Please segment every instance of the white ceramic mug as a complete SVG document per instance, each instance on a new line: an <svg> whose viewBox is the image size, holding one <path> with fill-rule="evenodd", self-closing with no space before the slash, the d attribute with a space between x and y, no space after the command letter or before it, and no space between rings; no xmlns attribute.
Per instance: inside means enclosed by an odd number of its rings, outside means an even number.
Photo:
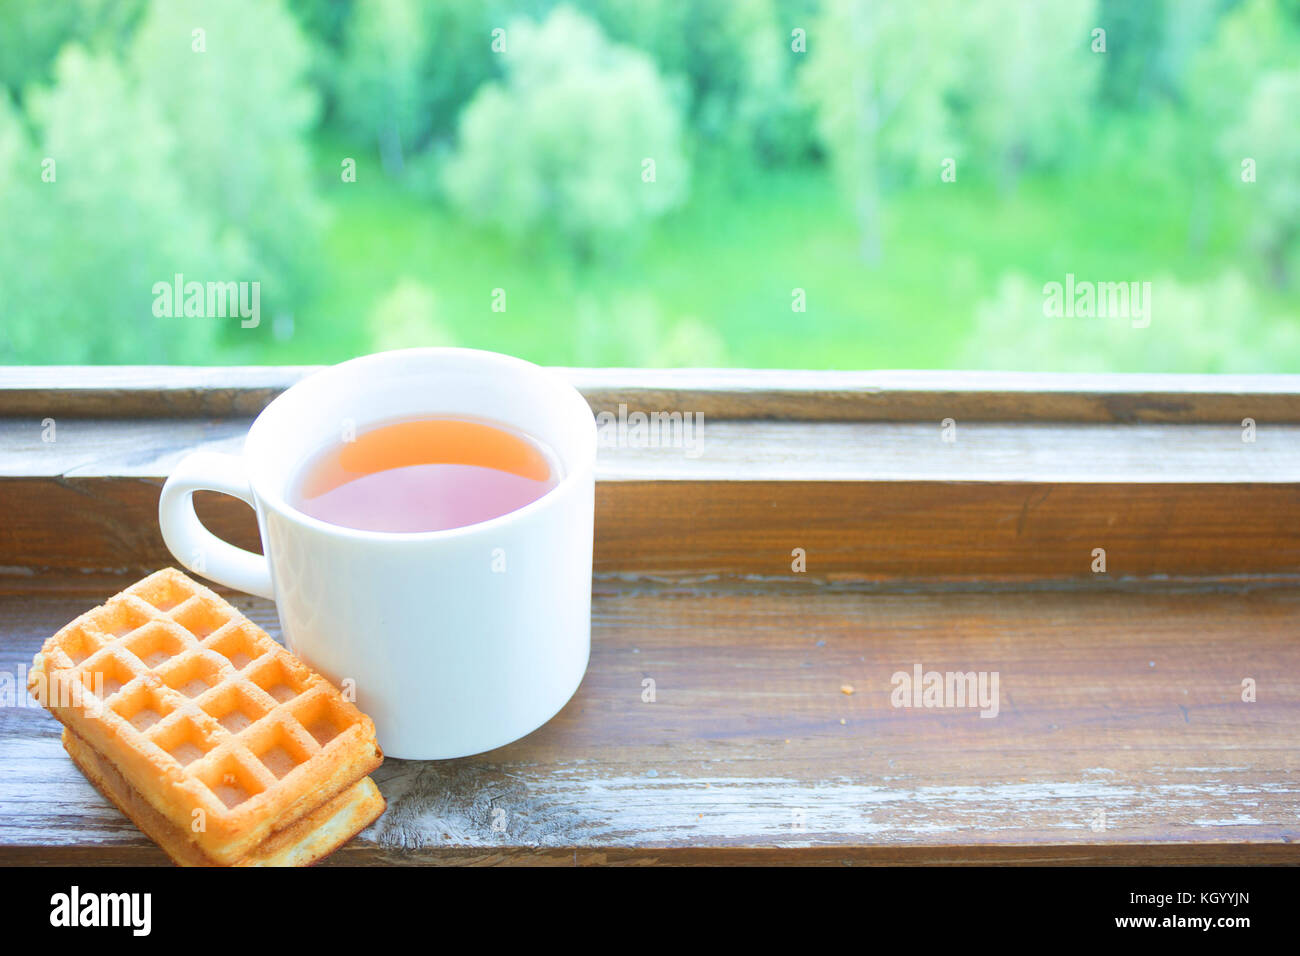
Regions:
<svg viewBox="0 0 1300 956"><path fill-rule="evenodd" d="M544 724L564 706L582 681L589 655L596 426L591 409L576 388L552 372L517 358L471 349L429 348L380 353L342 363L307 377L271 402L254 421L240 457L199 451L185 458L167 480L158 506L162 534L170 550L188 569L230 587L275 600L288 646L336 684L354 680L357 704L376 724L380 745L392 757L439 760L482 752L518 739ZM290 505L289 492L302 468L319 450L372 423L422 415L483 418L509 425L541 441L557 455L562 473L555 488L516 511L477 524L435 532L396 533L355 530L312 518ZM242 498L256 510L265 558L212 536L195 515L192 494L207 489Z"/></svg>

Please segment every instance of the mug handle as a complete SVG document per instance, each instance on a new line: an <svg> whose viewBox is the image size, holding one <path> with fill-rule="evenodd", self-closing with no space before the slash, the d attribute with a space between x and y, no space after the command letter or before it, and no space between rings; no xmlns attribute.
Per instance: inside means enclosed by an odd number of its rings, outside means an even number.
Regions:
<svg viewBox="0 0 1300 956"><path fill-rule="evenodd" d="M163 538L170 551L186 568L221 584L252 594L274 600L269 564L266 557L237 547L213 535L199 520L193 505L194 491L207 490L238 497L255 508L253 495L242 457L210 452L195 452L183 459L167 479L162 490L159 505L159 522Z"/></svg>

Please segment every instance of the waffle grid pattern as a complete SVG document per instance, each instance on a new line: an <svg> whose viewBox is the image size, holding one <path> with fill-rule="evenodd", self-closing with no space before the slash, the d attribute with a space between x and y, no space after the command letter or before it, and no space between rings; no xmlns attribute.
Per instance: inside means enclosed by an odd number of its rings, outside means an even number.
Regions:
<svg viewBox="0 0 1300 956"><path fill-rule="evenodd" d="M44 667L54 693L58 684L99 738L118 741L127 752L145 755L150 763L182 786L172 788L187 821L193 809L201 809L225 829L239 829L240 820L267 811L273 795L279 810L310 798L312 789L363 740L373 745L373 725L327 681L306 667L229 604L172 568L143 580L76 620L46 642Z"/></svg>

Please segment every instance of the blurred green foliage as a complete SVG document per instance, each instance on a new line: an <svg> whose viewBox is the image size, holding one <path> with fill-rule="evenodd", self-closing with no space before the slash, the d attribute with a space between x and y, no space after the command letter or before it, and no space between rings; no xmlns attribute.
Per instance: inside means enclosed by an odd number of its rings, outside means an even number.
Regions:
<svg viewBox="0 0 1300 956"><path fill-rule="evenodd" d="M314 238L325 218L311 177L308 140L320 105L315 91L303 82L309 59L309 45L297 22L281 6L257 0L223 0L219 5L190 0L152 3L132 42L126 61L142 92L156 105L176 141L175 164L190 200L209 212L230 263L225 275L241 280L259 278L285 308L308 290L314 271ZM180 43L198 22L204 23L204 44L219 56L193 52L193 43ZM179 261L177 271L196 271ZM237 71L227 68L231 61L241 64Z"/></svg>
<svg viewBox="0 0 1300 956"><path fill-rule="evenodd" d="M492 223L511 236L557 234L578 263L587 264L600 252L615 249L642 224L676 206L686 194L689 170L682 152L680 121L652 59L642 52L609 41L594 22L569 8L558 8L539 26L524 18L510 21L503 40L504 82L486 82L462 111L457 150L446 163L444 176L449 199L469 221Z"/></svg>
<svg viewBox="0 0 1300 956"><path fill-rule="evenodd" d="M1300 354L1300 5L1294 0L981 0L694 0L223 0L5 0L0 18L0 362L332 362L375 349L424 344L470 344L558 364L990 368L1152 371L1297 371ZM1151 324L1045 315L1043 287L1070 274L1094 282L1151 282ZM188 280L260 283L262 321L157 314L152 288L180 273Z"/></svg>
<svg viewBox="0 0 1300 956"><path fill-rule="evenodd" d="M488 8L449 0L379 0L355 5L347 18L334 83L338 98L340 126L369 149L378 149L387 172L399 175L406 157L426 148L434 137L445 140L453 133L457 114L479 86L497 73L497 59L487 42L493 24L502 22Z"/></svg>
<svg viewBox="0 0 1300 956"><path fill-rule="evenodd" d="M20 116L9 107L0 118L0 142L5 142L10 169L24 169L36 185L26 188L6 188L0 195L0 281L1 347L9 361L54 359L68 362L202 361L216 336L215 323L194 323L175 336L175 326L152 315L152 285L189 263L233 265L219 247L213 213L192 199L180 174L177 135L165 122L155 102L139 93L119 61L72 44L60 51L52 69L52 85L29 90L26 114L39 132L38 146L30 142ZM54 181L41 181L45 171Z"/></svg>

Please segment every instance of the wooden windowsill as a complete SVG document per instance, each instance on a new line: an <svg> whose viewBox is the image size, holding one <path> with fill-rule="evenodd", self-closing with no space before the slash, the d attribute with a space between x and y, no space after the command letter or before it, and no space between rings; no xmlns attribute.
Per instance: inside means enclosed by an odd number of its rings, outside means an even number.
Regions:
<svg viewBox="0 0 1300 956"><path fill-rule="evenodd" d="M599 459L591 667L577 695L553 721L523 740L480 757L436 763L389 760L376 776L391 804L387 816L333 858L338 862L993 862L1298 862L1300 771L1300 376L1216 377L566 369L597 411L691 411L705 416L701 448L602 447ZM52 631L140 574L172 562L156 529L157 490L177 459L198 447L237 452L252 415L310 369L0 368L0 658L13 675ZM57 724L37 707L0 709L0 859L33 862L162 862L161 854L82 779L59 745ZM1000 713L893 707L890 675L920 663L925 669L999 672ZM230 541L256 547L256 528L244 504L214 495L200 503L205 521ZM278 635L273 604L240 596L238 606ZM494 809L506 809L506 833L492 829ZM656 701L642 702L644 678L655 680ZM1107 572L1094 571L1095 548L1106 549ZM47 418L56 420L57 441L41 440ZM792 550L805 552L806 571L792 571ZM1255 441L1242 442L1244 418L1255 421ZM1245 679L1257 686L1256 702L1241 700ZM951 418L956 441L943 441L941 421Z"/></svg>

